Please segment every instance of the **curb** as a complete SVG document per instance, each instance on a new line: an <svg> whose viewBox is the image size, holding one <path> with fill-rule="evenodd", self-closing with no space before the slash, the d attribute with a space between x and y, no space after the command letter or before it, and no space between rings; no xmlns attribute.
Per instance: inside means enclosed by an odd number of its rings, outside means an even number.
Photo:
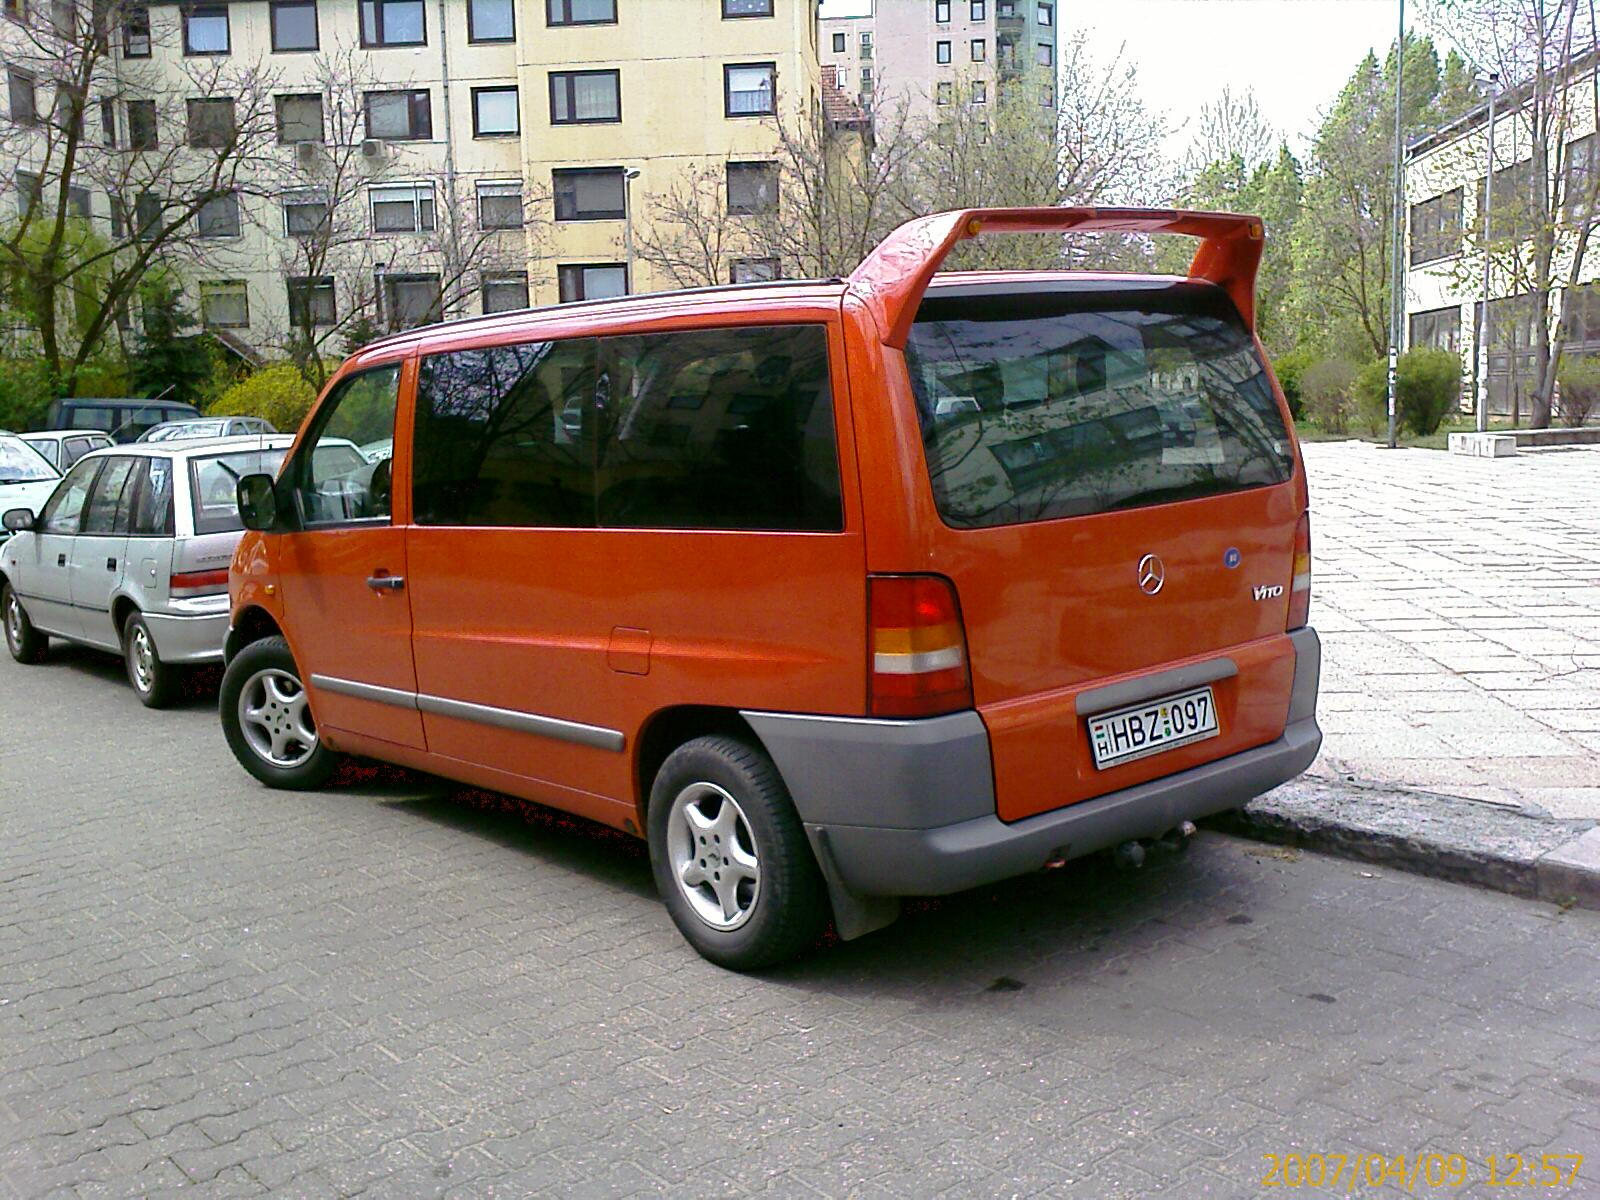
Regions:
<svg viewBox="0 0 1600 1200"><path fill-rule="evenodd" d="M1482 801L1430 792L1369 785L1352 780L1336 783L1302 777L1215 821L1219 827L1248 838L1297 846L1553 903L1600 910L1600 826L1592 821L1559 821Z"/></svg>

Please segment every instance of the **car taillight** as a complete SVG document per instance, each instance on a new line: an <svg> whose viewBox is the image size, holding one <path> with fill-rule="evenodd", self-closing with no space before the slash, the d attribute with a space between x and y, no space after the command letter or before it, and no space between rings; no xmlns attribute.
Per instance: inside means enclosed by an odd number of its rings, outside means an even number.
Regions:
<svg viewBox="0 0 1600 1200"><path fill-rule="evenodd" d="M883 717L919 717L937 715L972 707L973 703L963 628L954 588L949 580L936 576L870 576L869 580L870 714Z"/></svg>
<svg viewBox="0 0 1600 1200"><path fill-rule="evenodd" d="M169 594L176 598L186 598L213 594L226 593L228 585L228 570L223 569L193 572L176 572L171 575L169 585Z"/></svg>
<svg viewBox="0 0 1600 1200"><path fill-rule="evenodd" d="M1309 518L1309 513L1303 513L1297 525L1294 545L1292 581L1286 628L1292 631L1308 624L1311 593L1312 569Z"/></svg>

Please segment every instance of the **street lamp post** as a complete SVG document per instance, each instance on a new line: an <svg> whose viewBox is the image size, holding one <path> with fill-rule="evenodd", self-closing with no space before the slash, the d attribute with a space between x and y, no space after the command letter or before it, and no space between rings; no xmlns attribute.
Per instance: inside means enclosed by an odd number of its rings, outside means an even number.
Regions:
<svg viewBox="0 0 1600 1200"><path fill-rule="evenodd" d="M640 169L630 167L623 170L624 188L624 236L626 288L630 295L634 290L634 255L631 192L632 181L640 175Z"/></svg>
<svg viewBox="0 0 1600 1200"><path fill-rule="evenodd" d="M1404 252L1405 176L1403 128L1403 85L1405 42L1405 0L1399 0L1395 98L1394 151L1394 178L1390 331L1387 379L1387 444L1389 448L1396 448L1397 377L1399 348L1403 333L1404 307L1404 270L1401 259Z"/></svg>
<svg viewBox="0 0 1600 1200"><path fill-rule="evenodd" d="M1483 198L1483 210L1479 215L1481 220L1484 256L1482 313L1478 331L1477 364L1476 429L1480 432L1487 432L1488 416L1488 381L1490 362L1490 298L1492 258L1490 252L1490 215L1495 158L1494 153L1495 109L1498 74L1493 72L1487 74L1488 98L1487 125L1487 159Z"/></svg>

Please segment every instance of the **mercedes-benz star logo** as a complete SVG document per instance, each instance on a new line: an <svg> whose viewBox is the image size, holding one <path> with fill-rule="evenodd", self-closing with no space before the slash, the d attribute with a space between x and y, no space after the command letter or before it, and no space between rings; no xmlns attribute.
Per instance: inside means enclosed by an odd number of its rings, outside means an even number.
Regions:
<svg viewBox="0 0 1600 1200"><path fill-rule="evenodd" d="M1165 567L1160 557L1152 553L1144 555L1138 563L1137 572L1138 585L1141 591L1152 596L1160 592L1165 582Z"/></svg>

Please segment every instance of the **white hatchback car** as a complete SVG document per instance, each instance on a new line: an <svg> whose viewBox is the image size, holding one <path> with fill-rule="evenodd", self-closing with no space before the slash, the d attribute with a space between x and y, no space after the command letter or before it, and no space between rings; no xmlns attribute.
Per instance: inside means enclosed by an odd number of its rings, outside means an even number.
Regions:
<svg viewBox="0 0 1600 1200"><path fill-rule="evenodd" d="M53 491L61 477L60 471L35 447L16 435L0 433L0 512L19 507L25 507L37 512ZM10 532L0 527L0 544L10 537Z"/></svg>
<svg viewBox="0 0 1600 1200"><path fill-rule="evenodd" d="M255 472L276 473L293 436L275 436L125 445L94 452L74 464L36 515L27 507L13 507L4 513L3 526L14 535L0 548L0 608L8 650L18 662L37 663L46 657L51 636L124 655L129 680L142 702L156 708L175 699L183 666L219 662L228 625L228 565L243 529L237 512L236 481ZM352 446L347 451L354 467L365 462Z"/></svg>

